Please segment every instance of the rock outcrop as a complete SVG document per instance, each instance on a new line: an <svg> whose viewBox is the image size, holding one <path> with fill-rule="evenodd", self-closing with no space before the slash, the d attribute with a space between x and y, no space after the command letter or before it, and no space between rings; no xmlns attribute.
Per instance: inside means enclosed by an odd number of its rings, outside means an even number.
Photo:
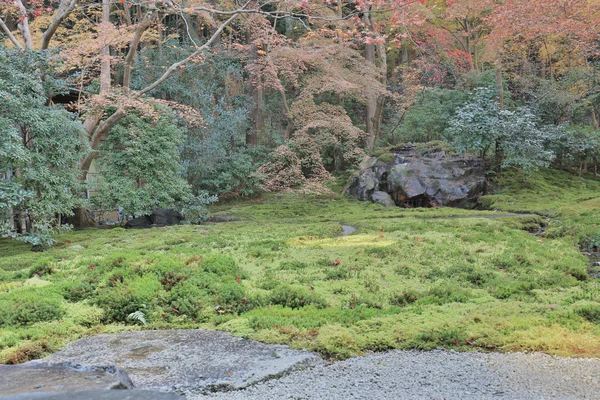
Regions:
<svg viewBox="0 0 600 400"><path fill-rule="evenodd" d="M180 224L185 218L177 211L170 209L158 209L153 211L151 215L132 218L125 224L125 228L129 229L134 228L138 229L154 227L161 227Z"/></svg>
<svg viewBox="0 0 600 400"><path fill-rule="evenodd" d="M361 164L360 169L345 192L363 201L372 201L387 207L393 206L414 207L448 206L455 207L474 207L479 197L485 193L487 186L484 161L481 157L462 155L453 155L439 148L407 145L393 149L383 156L366 158Z"/></svg>

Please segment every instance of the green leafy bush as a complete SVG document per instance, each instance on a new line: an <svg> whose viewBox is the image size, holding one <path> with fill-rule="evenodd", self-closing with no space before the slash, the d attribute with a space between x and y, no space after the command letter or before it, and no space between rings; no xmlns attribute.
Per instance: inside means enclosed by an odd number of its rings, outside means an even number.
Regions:
<svg viewBox="0 0 600 400"><path fill-rule="evenodd" d="M118 205L124 207L126 215L145 215L158 208L172 208L181 209L185 204L193 208L193 198L191 188L181 176L182 170L179 149L183 141L184 132L174 123L172 111L157 106L155 111L160 117L156 121L132 112L111 130L99 153L98 164L101 168L99 177L95 182L93 202L98 209L114 209Z"/></svg>
<svg viewBox="0 0 600 400"><path fill-rule="evenodd" d="M234 282L232 283L224 283L219 286L215 299L218 307L221 312L228 312L239 313L251 310L257 302L257 299L249 297L243 285Z"/></svg>
<svg viewBox="0 0 600 400"><path fill-rule="evenodd" d="M73 281L66 282L61 285L62 296L68 301L71 302L79 302L85 299L93 297L96 287L94 283L87 281L81 280L75 280Z"/></svg>
<svg viewBox="0 0 600 400"><path fill-rule="evenodd" d="M29 270L29 277L33 277L36 275L41 276L53 274L55 271L54 265L53 267L54 260L50 258L43 258L36 261Z"/></svg>
<svg viewBox="0 0 600 400"><path fill-rule="evenodd" d="M274 305L279 305L291 308L300 308L311 304L317 308L323 308L326 306L326 302L322 297L308 291L302 287L286 285L280 285L272 291L268 299L269 302Z"/></svg>
<svg viewBox="0 0 600 400"><path fill-rule="evenodd" d="M64 310L61 304L62 299L55 289L51 287L44 287L42 288L26 288L14 290L7 294L0 296L0 326L8 326L19 325L17 326L29 325L37 322L48 321L59 319L64 315Z"/></svg>
<svg viewBox="0 0 600 400"><path fill-rule="evenodd" d="M428 89L423 91L422 95L418 96L415 103L406 114L394 137L387 138L390 143L397 144L403 142L408 142L423 143L435 140L443 139L442 134L447 127L457 108L468 99L468 93L463 91L443 89Z"/></svg>
<svg viewBox="0 0 600 400"><path fill-rule="evenodd" d="M391 305L400 306L404 306L409 305L415 302L419 299L425 295L413 289L408 289L398 293L390 296L389 301Z"/></svg>
<svg viewBox="0 0 600 400"><path fill-rule="evenodd" d="M542 125L538 117L527 107L518 107L513 110L501 109L497 101L495 89L487 87L480 87L471 93L470 100L466 102L456 110L456 114L450 119L444 134L454 147L461 151L474 151L485 157L493 150L497 156L502 158L502 167L519 166L526 170L532 170L542 167L547 167L556 155L547 146L553 134L558 128L554 126Z"/></svg>
<svg viewBox="0 0 600 400"><path fill-rule="evenodd" d="M216 285L214 281L198 277L191 279L182 281L174 286L168 294L167 299L167 310L171 315L180 316L186 316L193 320L197 320L202 314L204 309L213 305L211 293Z"/></svg>
<svg viewBox="0 0 600 400"><path fill-rule="evenodd" d="M97 289L98 295L93 299L93 303L104 309L103 322L127 322L129 315L141 309L152 310L156 307L158 294L162 287L161 283L154 274L149 274L144 276L126 279L122 283L117 281L111 289Z"/></svg>
<svg viewBox="0 0 600 400"><path fill-rule="evenodd" d="M600 305L587 305L583 306L576 310L576 313L590 322L595 323L600 323Z"/></svg>
<svg viewBox="0 0 600 400"><path fill-rule="evenodd" d="M55 215L70 215L73 209L83 202L79 194L80 185L78 179L80 174L79 163L88 146L85 141L86 135L81 123L77 121L74 114L67 111L59 105L54 105L47 100L70 90L67 80L55 78L61 62L54 52L40 51L21 51L0 46L0 127L0 201L0 237L9 237L31 244L36 251L42 251L54 244L53 234L61 226ZM16 232L12 218L22 212L27 215L31 223L26 232Z"/></svg>

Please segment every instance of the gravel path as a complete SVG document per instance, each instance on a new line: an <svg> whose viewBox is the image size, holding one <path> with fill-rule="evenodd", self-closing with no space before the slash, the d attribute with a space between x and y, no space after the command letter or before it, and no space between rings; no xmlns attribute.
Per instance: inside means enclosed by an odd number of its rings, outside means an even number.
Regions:
<svg viewBox="0 0 600 400"><path fill-rule="evenodd" d="M258 399L262 400L275 399L378 399L596 399L600 399L600 360L560 358L537 353L530 354L516 353L503 354L493 353L460 353L449 351L420 352L416 351L393 351L353 358L327 366L322 366L295 372L281 378L264 382L240 391L217 393L205 396L188 397L189 400L212 399Z"/></svg>

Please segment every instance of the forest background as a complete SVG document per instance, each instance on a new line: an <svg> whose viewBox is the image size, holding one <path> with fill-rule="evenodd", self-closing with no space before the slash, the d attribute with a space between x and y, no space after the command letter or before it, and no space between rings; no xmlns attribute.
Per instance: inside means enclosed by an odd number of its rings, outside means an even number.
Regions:
<svg viewBox="0 0 600 400"><path fill-rule="evenodd" d="M352 171L366 154L379 154L402 143L448 142L454 151L480 154L487 159L491 177L508 167L529 171L549 166L597 174L600 116L600 2L595 0L491 0L221 1L1 0L0 5L0 125L0 201L1 233L42 247L53 244L52 234L63 229L61 215L85 216L81 209L111 210L121 205L126 215L143 215L157 208L177 208L191 221L204 219L206 203L267 191L325 192L332 177Z"/></svg>

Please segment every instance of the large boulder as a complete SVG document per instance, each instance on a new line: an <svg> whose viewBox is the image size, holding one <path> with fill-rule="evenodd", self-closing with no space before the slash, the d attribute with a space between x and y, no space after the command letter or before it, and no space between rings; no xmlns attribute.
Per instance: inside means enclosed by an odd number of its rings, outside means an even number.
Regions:
<svg viewBox="0 0 600 400"><path fill-rule="evenodd" d="M153 211L153 213L148 217L153 225L161 227L162 226L177 225L181 223L184 219L181 213L172 209L158 209Z"/></svg>
<svg viewBox="0 0 600 400"><path fill-rule="evenodd" d="M472 207L476 205L478 198L486 192L487 186L484 161L481 157L466 155L453 155L442 149L432 146L417 147L410 144L393 149L381 157L369 157L362 162L360 169L345 192L363 201L372 201L386 206L390 206L390 200L384 194L388 194L395 205L407 207L430 207L435 206Z"/></svg>
<svg viewBox="0 0 600 400"><path fill-rule="evenodd" d="M133 218L128 220L124 227L128 229L133 228L137 229L155 227L161 227L180 224L184 219L181 213L171 209L158 209L153 211L150 215Z"/></svg>

